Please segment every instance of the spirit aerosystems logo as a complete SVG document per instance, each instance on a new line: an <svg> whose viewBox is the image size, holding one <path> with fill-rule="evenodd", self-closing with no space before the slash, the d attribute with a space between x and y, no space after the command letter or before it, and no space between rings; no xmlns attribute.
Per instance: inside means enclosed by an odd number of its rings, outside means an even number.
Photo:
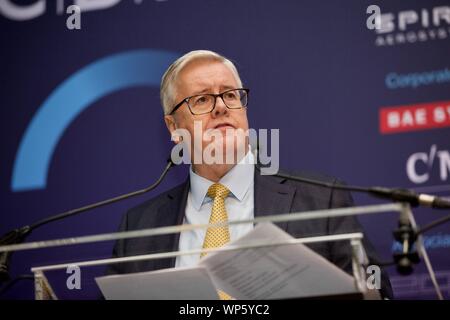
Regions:
<svg viewBox="0 0 450 320"><path fill-rule="evenodd" d="M133 87L142 86L159 87L161 77L166 69L179 55L175 53L157 50L144 49L124 52L112 55L89 64L69 77L54 90L37 110L23 136L17 152L14 164L11 185L12 191L25 191L45 188L50 164L54 151L67 127L74 121L79 114L101 98L117 91Z"/></svg>
<svg viewBox="0 0 450 320"><path fill-rule="evenodd" d="M369 30L373 30L375 34L374 44L378 47L392 46L425 42L429 41L446 40L450 39L450 6L446 5L417 9L409 9L396 12L382 12L382 8L376 5L372 5L367 8L366 13L369 14L366 21L366 25Z"/></svg>

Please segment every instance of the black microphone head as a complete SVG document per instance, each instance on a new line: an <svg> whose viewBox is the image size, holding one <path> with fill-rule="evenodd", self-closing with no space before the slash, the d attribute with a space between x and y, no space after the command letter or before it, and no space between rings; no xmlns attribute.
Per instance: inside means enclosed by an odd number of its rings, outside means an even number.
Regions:
<svg viewBox="0 0 450 320"><path fill-rule="evenodd" d="M173 166L180 164L175 162L174 162L170 153L169 156L167 159L167 163L170 163L172 167ZM180 149L179 153L179 157L182 158L183 158L184 152L183 154L183 149Z"/></svg>

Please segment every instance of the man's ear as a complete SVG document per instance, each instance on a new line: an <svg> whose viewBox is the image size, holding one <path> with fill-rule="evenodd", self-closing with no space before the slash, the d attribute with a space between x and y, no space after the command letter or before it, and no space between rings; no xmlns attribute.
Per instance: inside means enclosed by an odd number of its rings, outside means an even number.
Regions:
<svg viewBox="0 0 450 320"><path fill-rule="evenodd" d="M174 132L177 128L177 126L174 117L171 115L165 115L164 118L165 123L167 128L171 135L172 137ZM181 141L178 139L173 142L178 143Z"/></svg>

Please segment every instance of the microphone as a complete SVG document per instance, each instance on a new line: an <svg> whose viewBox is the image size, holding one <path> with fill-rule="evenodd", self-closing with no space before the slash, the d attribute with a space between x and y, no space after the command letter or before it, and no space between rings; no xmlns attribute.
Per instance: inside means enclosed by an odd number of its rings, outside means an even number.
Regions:
<svg viewBox="0 0 450 320"><path fill-rule="evenodd" d="M437 209L450 209L450 201L440 197L432 195L427 194L423 194L417 193L409 189L376 187L371 187L367 189L369 193L380 198L389 199L395 201L406 202L410 203L414 207L420 206L424 206L431 207Z"/></svg>
<svg viewBox="0 0 450 320"><path fill-rule="evenodd" d="M154 183L146 188L118 196L75 209L70 210L59 214L48 217L33 224L24 226L13 230L3 235L0 239L0 245L8 245L21 243L30 235L32 231L41 226L57 220L63 219L86 211L100 207L149 192L157 187L163 180L169 171L175 164L169 156L167 164L160 176ZM0 284L10 279L9 272L9 262L12 252L0 252Z"/></svg>
<svg viewBox="0 0 450 320"><path fill-rule="evenodd" d="M442 198L426 194L419 194L411 190L405 189L378 187L364 187L348 185L342 185L281 173L277 173L272 176L275 176L296 181L302 182L313 185L321 186L326 188L367 193L379 198L408 203L413 207L422 206L426 206L438 209L450 209L450 202ZM406 275L411 274L413 270L413 265L419 263L420 259L417 252L413 251L413 243L417 240L417 236L437 226L450 221L450 215L433 222L419 230L414 230L411 225L408 218L401 214L399 221L398 228L393 231L394 238L402 244L402 253L394 253L394 260L397 266L398 273ZM257 157L255 166L257 170L261 172L265 168L261 167Z"/></svg>
<svg viewBox="0 0 450 320"><path fill-rule="evenodd" d="M334 189L358 192L367 193L379 198L408 203L413 207L422 206L426 206L438 209L450 209L450 201L437 196L426 194L419 194L409 189L378 187L365 187L346 185L337 185L334 183L330 183L312 179L295 176L281 173L278 173L273 175L275 176L287 179L324 187ZM256 167L258 171L264 170L259 163L256 163Z"/></svg>

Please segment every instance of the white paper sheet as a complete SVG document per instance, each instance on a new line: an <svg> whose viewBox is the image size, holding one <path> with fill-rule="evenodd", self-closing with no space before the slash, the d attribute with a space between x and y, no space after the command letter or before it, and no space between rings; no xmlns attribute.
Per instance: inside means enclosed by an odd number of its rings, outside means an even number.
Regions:
<svg viewBox="0 0 450 320"><path fill-rule="evenodd" d="M278 299L323 296L354 293L358 292L352 277L304 245L299 244L258 248L216 253L207 256L198 264L207 269L216 287L222 290L237 299ZM233 245L241 245L253 243L272 242L279 242L293 238L289 235L271 223L258 224L253 231L233 243Z"/></svg>
<svg viewBox="0 0 450 320"><path fill-rule="evenodd" d="M106 300L182 300L186 299L193 300L217 300L218 296L216 291L206 269L201 267L195 267L193 268L165 269L151 272L147 272L119 275L114 275L96 278L96 281L100 288Z"/></svg>
<svg viewBox="0 0 450 320"><path fill-rule="evenodd" d="M358 293L353 277L352 277L304 245L300 244L275 246L211 253L201 260L199 264L192 268L167 269L149 272L101 277L96 280L106 299L196 299L203 300L218 299L216 290L220 289L236 299L280 299L325 296ZM272 243L292 239L290 235L271 223L263 223L257 225L250 233L229 244L234 246L258 243Z"/></svg>

